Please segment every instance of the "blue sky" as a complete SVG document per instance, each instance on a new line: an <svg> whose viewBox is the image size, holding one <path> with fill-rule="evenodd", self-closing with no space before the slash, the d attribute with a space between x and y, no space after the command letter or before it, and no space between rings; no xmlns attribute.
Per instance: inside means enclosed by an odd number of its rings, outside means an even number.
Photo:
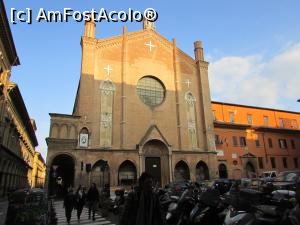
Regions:
<svg viewBox="0 0 300 225"><path fill-rule="evenodd" d="M159 15L156 25L157 31L170 40L175 37L178 45L182 50L193 56L193 41L202 40L206 58L210 63L209 73L212 96L213 100L280 108L299 112L300 104L295 102L300 96L300 2L296 0L284 1L258 0L196 1L122 1L72 0L4 0L8 17L10 17L10 9L24 10L30 7L35 15L41 7L47 10L62 10L68 8L82 11L86 10L104 8L108 10L126 10L130 8L137 10L143 10L149 7L156 9ZM10 24L21 65L12 70L12 80L19 85L30 116L35 119L38 127L37 134L39 145L37 149L46 157L46 147L45 138L49 135L50 112L71 114L80 73L81 54L80 39L83 32L83 24L71 20L67 23L39 23L35 21L30 25L24 23ZM103 22L97 24L97 37L101 38L120 34L125 23L111 23ZM127 31L134 31L142 28L142 23L133 23L127 22Z"/></svg>

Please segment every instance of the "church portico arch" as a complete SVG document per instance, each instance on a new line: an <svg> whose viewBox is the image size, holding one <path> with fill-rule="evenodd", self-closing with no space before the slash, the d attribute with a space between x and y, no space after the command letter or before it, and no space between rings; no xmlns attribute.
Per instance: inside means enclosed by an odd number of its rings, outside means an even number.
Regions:
<svg viewBox="0 0 300 225"><path fill-rule="evenodd" d="M74 186L75 165L75 161L73 157L68 154L62 153L61 153L54 156L51 161L50 168L49 181L48 185L49 195L54 195L54 194L58 197L63 197L68 187L73 186Z"/></svg>
<svg viewBox="0 0 300 225"><path fill-rule="evenodd" d="M98 188L102 188L106 185L110 185L110 167L108 162L102 159L101 159L97 161L92 165L90 176L90 183L95 183Z"/></svg>
<svg viewBox="0 0 300 225"><path fill-rule="evenodd" d="M124 160L119 167L118 172L118 185L121 185L130 186L135 184L137 180L137 170L135 164L129 160Z"/></svg>
<svg viewBox="0 0 300 225"><path fill-rule="evenodd" d="M207 164L203 161L199 161L196 166L196 181L199 182L206 180L209 180L209 170Z"/></svg>
<svg viewBox="0 0 300 225"><path fill-rule="evenodd" d="M181 160L180 161L176 163L174 171L174 177L175 181L184 180L190 180L190 172L188 164L185 161Z"/></svg>
<svg viewBox="0 0 300 225"><path fill-rule="evenodd" d="M155 181L158 182L160 186L164 186L166 184L170 182L170 178L169 165L170 165L169 150L165 143L160 140L156 139L153 139L148 141L143 145L141 155L141 167L142 167L141 171L145 171L150 173L153 176Z"/></svg>

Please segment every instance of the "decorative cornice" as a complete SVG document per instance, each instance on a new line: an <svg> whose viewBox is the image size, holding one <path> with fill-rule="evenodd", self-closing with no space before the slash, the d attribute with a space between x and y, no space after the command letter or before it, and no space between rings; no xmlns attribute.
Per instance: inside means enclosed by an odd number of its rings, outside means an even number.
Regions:
<svg viewBox="0 0 300 225"><path fill-rule="evenodd" d="M239 129L243 130L251 128L251 125L245 124L241 124L226 122L218 121L214 121L214 127L217 128L226 128L235 129Z"/></svg>
<svg viewBox="0 0 300 225"><path fill-rule="evenodd" d="M68 139L52 138L48 138L50 137L46 138L46 142L48 146L48 152L50 148L53 151L56 151L52 148L55 147L56 150L60 149L72 149L76 148L77 144L78 144L78 140L76 139Z"/></svg>
<svg viewBox="0 0 300 225"><path fill-rule="evenodd" d="M253 129L256 131L268 132L279 133L296 134L300 135L300 131L299 129L295 129L281 128L272 127L258 126L257 127L253 126Z"/></svg>
<svg viewBox="0 0 300 225"><path fill-rule="evenodd" d="M24 102L21 94L17 85L17 84L11 82L9 83L8 92L9 100L8 102L10 107L7 108L11 110L11 115L15 122L19 130L19 133L23 135L25 132L29 142L32 144L33 148L38 145L37 139L29 116Z"/></svg>
<svg viewBox="0 0 300 225"><path fill-rule="evenodd" d="M73 115L66 114L54 113L49 113L50 117L59 117L73 119L77 119L77 120L81 118L81 116Z"/></svg>
<svg viewBox="0 0 300 225"><path fill-rule="evenodd" d="M231 103L221 102L215 101L211 101L212 104L216 104L227 105L232 106L245 107L255 109L261 109L273 111L279 112L283 112L288 113L300 115L300 112L290 111L279 109L275 109L263 107L254 106L246 105Z"/></svg>
<svg viewBox="0 0 300 225"><path fill-rule="evenodd" d="M3 44L11 66L15 66L20 65L20 62L18 57L17 54L12 35L8 20L7 21L7 16L3 0L1 0L0 3L0 37Z"/></svg>
<svg viewBox="0 0 300 225"><path fill-rule="evenodd" d="M209 65L209 62L204 61L200 60L198 60L197 62L196 60L196 65L197 63L200 67L200 69L204 69L207 70Z"/></svg>
<svg viewBox="0 0 300 225"><path fill-rule="evenodd" d="M173 150L172 153L177 154L215 154L216 156L217 152L215 151L207 151L199 150L195 151L187 150Z"/></svg>
<svg viewBox="0 0 300 225"><path fill-rule="evenodd" d="M77 148L74 150L78 151L82 151L95 152L101 152L101 153L105 152L109 153L113 152L128 153L138 153L138 150L136 149L116 149L108 148L110 149L96 148Z"/></svg>
<svg viewBox="0 0 300 225"><path fill-rule="evenodd" d="M90 46L92 47L96 46L97 42L97 39L88 37L82 36L81 41L81 45L86 45L90 47Z"/></svg>

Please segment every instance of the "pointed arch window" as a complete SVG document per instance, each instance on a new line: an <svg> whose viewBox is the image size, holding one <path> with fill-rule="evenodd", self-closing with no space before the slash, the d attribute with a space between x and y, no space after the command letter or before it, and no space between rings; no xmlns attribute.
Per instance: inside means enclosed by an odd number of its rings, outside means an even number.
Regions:
<svg viewBox="0 0 300 225"><path fill-rule="evenodd" d="M104 148L108 148L111 147L112 143L112 130L113 110L113 102L114 98L115 86L110 80L106 80L101 83L100 87L101 95L101 101L100 105L101 109L100 118L100 146Z"/></svg>
<svg viewBox="0 0 300 225"><path fill-rule="evenodd" d="M196 99L192 94L191 92L188 92L185 94L185 98L187 106L187 113L188 131L189 143L191 148L198 148L197 132L196 119L196 111L195 107Z"/></svg>

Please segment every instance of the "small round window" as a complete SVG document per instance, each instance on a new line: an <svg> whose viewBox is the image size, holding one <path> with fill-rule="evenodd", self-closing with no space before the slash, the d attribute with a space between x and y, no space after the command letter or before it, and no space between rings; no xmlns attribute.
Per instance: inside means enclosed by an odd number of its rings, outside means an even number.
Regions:
<svg viewBox="0 0 300 225"><path fill-rule="evenodd" d="M161 104L164 99L165 95L165 89L162 83L157 79L153 77L149 76L145 76L138 81L137 86L137 93L141 100L147 105L152 106L156 106L160 104Z"/></svg>

